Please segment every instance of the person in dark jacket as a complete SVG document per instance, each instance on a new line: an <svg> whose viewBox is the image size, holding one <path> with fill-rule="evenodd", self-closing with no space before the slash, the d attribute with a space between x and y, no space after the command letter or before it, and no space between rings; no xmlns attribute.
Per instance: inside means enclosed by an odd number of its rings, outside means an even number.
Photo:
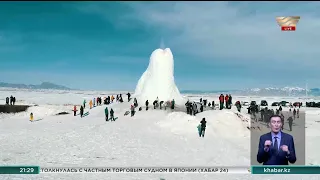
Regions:
<svg viewBox="0 0 320 180"><path fill-rule="evenodd" d="M10 105L14 104L13 103L13 96L11 94L10 99Z"/></svg>
<svg viewBox="0 0 320 180"><path fill-rule="evenodd" d="M201 129L200 138L201 136L204 137L206 128L206 123L207 123L204 117L200 122L201 124Z"/></svg>
<svg viewBox="0 0 320 180"><path fill-rule="evenodd" d="M146 111L148 111L148 109L149 101L147 99L145 103L146 107Z"/></svg>
<svg viewBox="0 0 320 180"><path fill-rule="evenodd" d="M6 97L6 105L9 105L9 97Z"/></svg>
<svg viewBox="0 0 320 180"><path fill-rule="evenodd" d="M131 105L130 109L131 113L131 117L133 117L135 113L135 109L134 105Z"/></svg>
<svg viewBox="0 0 320 180"><path fill-rule="evenodd" d="M189 99L185 104L187 112L187 114L190 114L190 110L189 101Z"/></svg>
<svg viewBox="0 0 320 180"><path fill-rule="evenodd" d="M80 108L80 113L81 119L83 117L84 109L84 107L82 105Z"/></svg>
<svg viewBox="0 0 320 180"><path fill-rule="evenodd" d="M105 117L106 121L110 120L108 118L109 113L108 108L107 106L105 109Z"/></svg>
<svg viewBox="0 0 320 180"><path fill-rule="evenodd" d="M232 97L230 93L229 96L229 100L228 98L229 103L228 101L229 109L231 109L232 101Z"/></svg>
<svg viewBox="0 0 320 180"><path fill-rule="evenodd" d="M156 99L153 103L153 104L155 110L157 105L157 101Z"/></svg>
<svg viewBox="0 0 320 180"><path fill-rule="evenodd" d="M162 104L163 106L164 101L160 101L160 109L162 109Z"/></svg>
<svg viewBox="0 0 320 180"><path fill-rule="evenodd" d="M207 99L204 99L203 102L204 107L206 107L207 103Z"/></svg>
<svg viewBox="0 0 320 180"><path fill-rule="evenodd" d="M111 107L110 114L110 119L111 121L115 121L114 116L114 111Z"/></svg>
<svg viewBox="0 0 320 180"><path fill-rule="evenodd" d="M200 107L200 112L203 112L204 105L203 107L202 103Z"/></svg>
<svg viewBox="0 0 320 180"><path fill-rule="evenodd" d="M171 109L174 109L175 107L175 102L174 98L171 102Z"/></svg>
<svg viewBox="0 0 320 180"><path fill-rule="evenodd" d="M130 96L131 98L131 94L128 92L127 94L128 98L128 103L131 99Z"/></svg>

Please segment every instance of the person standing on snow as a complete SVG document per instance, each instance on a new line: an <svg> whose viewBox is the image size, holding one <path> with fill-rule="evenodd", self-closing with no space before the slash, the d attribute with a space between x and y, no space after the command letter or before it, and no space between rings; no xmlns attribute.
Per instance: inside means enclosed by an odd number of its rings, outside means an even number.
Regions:
<svg viewBox="0 0 320 180"><path fill-rule="evenodd" d="M220 110L222 110L224 105L224 96L222 93L219 97L220 106Z"/></svg>
<svg viewBox="0 0 320 180"><path fill-rule="evenodd" d="M203 112L204 105L203 107L202 103L200 107L200 112Z"/></svg>
<svg viewBox="0 0 320 180"><path fill-rule="evenodd" d="M13 96L11 94L10 99L10 105L14 104L13 103Z"/></svg>
<svg viewBox="0 0 320 180"><path fill-rule="evenodd" d="M232 98L231 94L229 94L228 105L229 105L229 109L231 109L232 102Z"/></svg>
<svg viewBox="0 0 320 180"><path fill-rule="evenodd" d="M156 109L157 100L156 102L156 99L153 103L154 109Z"/></svg>
<svg viewBox="0 0 320 180"><path fill-rule="evenodd" d="M204 107L206 107L207 103L207 99L204 99L203 102Z"/></svg>
<svg viewBox="0 0 320 180"><path fill-rule="evenodd" d="M160 109L162 109L162 104L163 106L164 101L160 101Z"/></svg>
<svg viewBox="0 0 320 180"><path fill-rule="evenodd" d="M190 111L189 98L188 100L185 104L187 112L187 114L191 114Z"/></svg>
<svg viewBox="0 0 320 180"><path fill-rule="evenodd" d="M299 109L297 109L297 118L299 118Z"/></svg>
<svg viewBox="0 0 320 180"><path fill-rule="evenodd" d="M111 107L110 114L110 119L111 121L115 121L114 116L114 111Z"/></svg>
<svg viewBox="0 0 320 180"><path fill-rule="evenodd" d="M147 99L145 103L146 107L146 111L148 111L148 107L149 103Z"/></svg>
<svg viewBox="0 0 320 180"><path fill-rule="evenodd" d="M129 92L126 94L128 97L128 103L131 99L130 96L131 98L131 94Z"/></svg>
<svg viewBox="0 0 320 180"><path fill-rule="evenodd" d="M175 105L175 101L174 98L171 102L171 109L174 109Z"/></svg>
<svg viewBox="0 0 320 180"><path fill-rule="evenodd" d="M294 109L293 112L293 119L297 118L296 117L296 109Z"/></svg>
<svg viewBox="0 0 320 180"><path fill-rule="evenodd" d="M9 105L9 97L6 97L6 105Z"/></svg>
<svg viewBox="0 0 320 180"><path fill-rule="evenodd" d="M201 131L200 135L199 133L200 137L204 137L206 128L206 123L207 123L204 117L200 122L201 126Z"/></svg>
<svg viewBox="0 0 320 180"><path fill-rule="evenodd" d="M92 108L93 103L91 99L89 103L90 109L92 109Z"/></svg>
<svg viewBox="0 0 320 180"><path fill-rule="evenodd" d="M108 107L106 107L105 110L105 120L108 121L109 120L108 116L109 114Z"/></svg>
<svg viewBox="0 0 320 180"><path fill-rule="evenodd" d="M138 103L136 98L134 98L134 106L137 107L138 107Z"/></svg>
<svg viewBox="0 0 320 180"><path fill-rule="evenodd" d="M238 112L241 112L241 105L240 101L238 101L235 103L236 109L237 107Z"/></svg>
<svg viewBox="0 0 320 180"><path fill-rule="evenodd" d="M229 109L229 103L228 105L229 99L228 93L227 95L226 93L225 100L225 105L226 109Z"/></svg>
<svg viewBox="0 0 320 180"><path fill-rule="evenodd" d="M84 107L82 105L80 108L80 113L81 119L83 117L84 111Z"/></svg>
<svg viewBox="0 0 320 180"><path fill-rule="evenodd" d="M74 116L76 116L77 108L75 104L74 106L74 110L73 108L74 114Z"/></svg>
<svg viewBox="0 0 320 180"><path fill-rule="evenodd" d="M193 103L192 107L193 115L195 116L197 113L197 107L196 103Z"/></svg>
<svg viewBox="0 0 320 180"><path fill-rule="evenodd" d="M93 98L93 106L95 106L96 102L95 103L95 98Z"/></svg>
<svg viewBox="0 0 320 180"><path fill-rule="evenodd" d="M85 108L86 100L84 98L83 104L83 108Z"/></svg>
<svg viewBox="0 0 320 180"><path fill-rule="evenodd" d="M131 113L131 117L133 117L135 113L135 109L134 105L131 105L131 109L130 107Z"/></svg>

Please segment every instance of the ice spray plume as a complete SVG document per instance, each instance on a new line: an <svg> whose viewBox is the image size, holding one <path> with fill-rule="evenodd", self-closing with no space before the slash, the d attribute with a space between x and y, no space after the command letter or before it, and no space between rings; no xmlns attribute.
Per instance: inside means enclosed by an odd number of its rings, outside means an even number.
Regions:
<svg viewBox="0 0 320 180"><path fill-rule="evenodd" d="M165 49L165 46L163 38L161 38L160 47L161 49Z"/></svg>

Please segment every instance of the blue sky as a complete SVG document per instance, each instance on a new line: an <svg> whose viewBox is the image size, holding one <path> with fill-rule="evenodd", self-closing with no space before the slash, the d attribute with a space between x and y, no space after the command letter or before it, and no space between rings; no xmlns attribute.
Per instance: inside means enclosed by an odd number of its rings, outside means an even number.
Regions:
<svg viewBox="0 0 320 180"><path fill-rule="evenodd" d="M237 89L274 86L304 86L307 80L310 87L320 87L320 59L320 18L320 2L188 2L0 2L0 58L1 64L0 81L14 83L38 84L47 81L74 88L104 90L134 90L138 80L148 65L150 55L154 49L159 48L162 38L166 48L171 48L175 59L175 80L179 89L187 90L214 90ZM289 16L292 15L302 16L295 32L282 32L275 20L275 16Z"/></svg>

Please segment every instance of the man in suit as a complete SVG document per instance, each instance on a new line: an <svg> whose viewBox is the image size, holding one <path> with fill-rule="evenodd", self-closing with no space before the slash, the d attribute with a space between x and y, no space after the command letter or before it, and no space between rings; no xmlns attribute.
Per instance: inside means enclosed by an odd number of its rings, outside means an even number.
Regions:
<svg viewBox="0 0 320 180"><path fill-rule="evenodd" d="M296 162L296 158L294 142L293 137L290 135L281 131L281 129L283 125L281 119L282 118L278 115L275 115L271 116L269 121L269 125L271 128L271 132L265 134L260 136L259 146L258 149L257 160L259 163L263 163L263 165L286 165L290 164L288 162L292 163L292 164Z"/></svg>

